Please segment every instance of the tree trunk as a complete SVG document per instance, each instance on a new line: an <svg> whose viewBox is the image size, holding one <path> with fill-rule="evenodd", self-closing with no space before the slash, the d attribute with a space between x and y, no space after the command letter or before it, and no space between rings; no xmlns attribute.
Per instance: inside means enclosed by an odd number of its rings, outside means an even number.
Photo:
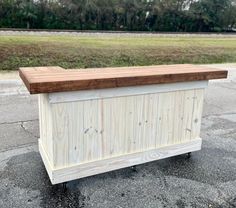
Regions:
<svg viewBox="0 0 236 208"><path fill-rule="evenodd" d="M80 24L80 30L83 30L83 24L81 19L79 20Z"/></svg>
<svg viewBox="0 0 236 208"><path fill-rule="evenodd" d="M28 19L27 22L27 29L30 29L30 23Z"/></svg>

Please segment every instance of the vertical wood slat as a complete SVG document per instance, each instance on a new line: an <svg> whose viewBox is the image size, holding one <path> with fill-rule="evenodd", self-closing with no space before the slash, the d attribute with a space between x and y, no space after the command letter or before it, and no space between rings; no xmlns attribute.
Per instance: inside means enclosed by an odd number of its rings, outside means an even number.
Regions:
<svg viewBox="0 0 236 208"><path fill-rule="evenodd" d="M40 138L42 143L44 146L47 153L47 155L51 163L53 160L53 146L52 127L52 112L51 105L49 102L48 98L48 94L41 94L39 95L38 96L39 114L40 136Z"/></svg>
<svg viewBox="0 0 236 208"><path fill-rule="evenodd" d="M101 144L102 144L101 138L102 140L101 133L101 122L100 124L101 116L101 109L99 100L88 100L90 101L85 101L83 104L83 122L84 126L83 131L83 148L84 146L83 160L84 162L88 161L99 160L102 156L102 148Z"/></svg>
<svg viewBox="0 0 236 208"><path fill-rule="evenodd" d="M84 160L83 159L84 150L83 146L84 126L84 122L83 120L73 119L73 117L83 118L84 105L83 102L78 102L80 103L71 103L71 108L70 108L68 113L69 115L69 124L70 128L69 132L70 134L68 139L69 141L68 140L69 161L74 164L79 163Z"/></svg>
<svg viewBox="0 0 236 208"><path fill-rule="evenodd" d="M70 113L69 113L72 107L70 104L70 106L64 105L52 105L52 114L53 126L52 130L53 134L53 142L54 140L53 147L54 160L53 162L54 166L58 167L62 167L67 165L68 164L72 162L70 161L69 160L69 142L72 138L69 136L73 134L70 130L69 122L71 118L70 117Z"/></svg>
<svg viewBox="0 0 236 208"><path fill-rule="evenodd" d="M203 89L195 89L194 92L195 93L194 98L194 104L192 118L192 125L191 130L192 128L191 135L191 139L195 139L199 137L200 133L201 123L203 107L204 95L205 90Z"/></svg>
<svg viewBox="0 0 236 208"><path fill-rule="evenodd" d="M79 164L122 155L140 152L165 146L181 143L195 139L199 137L200 131L201 117L203 101L204 89L192 89L186 90L139 95L81 101L50 104L48 98L48 94L41 94L39 99L40 117L40 130L41 140L50 160L55 168L61 168L70 165Z"/></svg>

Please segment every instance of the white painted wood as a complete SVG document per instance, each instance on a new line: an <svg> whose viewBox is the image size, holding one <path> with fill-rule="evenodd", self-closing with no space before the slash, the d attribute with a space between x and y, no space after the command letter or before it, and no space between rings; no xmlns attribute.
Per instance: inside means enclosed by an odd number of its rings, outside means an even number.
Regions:
<svg viewBox="0 0 236 208"><path fill-rule="evenodd" d="M42 157L51 180L52 184L62 183L63 182L81 178L94 175L127 167L166 158L177 155L185 154L185 153L197 151L201 149L202 140L199 138L191 141L179 144L171 145L155 149L128 154L97 161L86 163L79 164L71 166L67 166L60 168L53 169L50 164L47 160L46 154L40 142L39 143L40 149L40 153Z"/></svg>
<svg viewBox="0 0 236 208"><path fill-rule="evenodd" d="M69 128L68 147L68 152L69 150L68 159L71 164L75 164L79 163L83 161L83 155L85 150L84 149L84 122L83 120L73 119L75 117L82 118L84 113L84 103L82 102L78 103L71 103L71 108L68 108L69 121L69 125L70 129Z"/></svg>
<svg viewBox="0 0 236 208"><path fill-rule="evenodd" d="M52 105L52 124L53 144L53 156L54 154L53 161L53 165L57 167L63 167L69 164L69 140L73 138L69 137L72 135L71 127L70 125L70 121L75 122L72 117L71 118L69 112L72 108L72 104L71 103L69 107L65 105Z"/></svg>
<svg viewBox="0 0 236 208"><path fill-rule="evenodd" d="M50 104L52 119L51 129L46 130L52 131L53 151L53 165L57 168L75 164L94 161L98 159L104 159L130 153L144 151L151 149L183 142L199 137L200 129L200 124L195 122L196 118L200 120L204 89L198 89L196 90L188 90L130 96L119 97L94 100L60 103ZM196 109L194 107L196 101Z"/></svg>
<svg viewBox="0 0 236 208"><path fill-rule="evenodd" d="M194 98L195 94L194 90L189 90L191 91L185 91L185 95L184 99L185 99L184 105L183 124L182 132L181 137L180 137L182 141L186 141L191 139L191 133L192 129L191 129L193 121L192 114L193 116L193 112Z"/></svg>
<svg viewBox="0 0 236 208"><path fill-rule="evenodd" d="M39 114L40 136L42 139L41 141L43 144L47 153L49 160L52 161L53 159L53 144L52 119L52 111L50 103L48 101L48 94L42 94L38 95Z"/></svg>
<svg viewBox="0 0 236 208"><path fill-rule="evenodd" d="M54 103L69 102L80 101L98 99L111 98L129 96L137 95L152 94L166 92L195 89L199 89L206 88L208 84L208 81L203 80L205 81L182 82L177 83L161 84L149 85L137 86L125 87L113 88L105 89L85 90L68 92L64 92L50 93L49 96L49 103Z"/></svg>
<svg viewBox="0 0 236 208"><path fill-rule="evenodd" d="M38 142L39 148L39 152L40 154L44 164L47 172L51 181L53 180L53 170L54 170L52 165L51 162L51 161L48 157L48 155L44 146L42 142L42 139L39 139Z"/></svg>
<svg viewBox="0 0 236 208"><path fill-rule="evenodd" d="M193 139L197 138L200 134L201 123L203 107L204 95L205 90L203 89L195 89L194 94L195 92L194 98L194 102L192 118L193 122L192 121L191 132L191 139Z"/></svg>
<svg viewBox="0 0 236 208"><path fill-rule="evenodd" d="M184 123L183 122L184 118L184 114L185 106L184 108L185 100L185 95L186 91L177 91L175 94L175 109L173 117L173 142L178 143L180 143L181 142L183 138L182 139L182 134L184 127L183 128Z"/></svg>
<svg viewBox="0 0 236 208"><path fill-rule="evenodd" d="M132 87L127 93L125 88L109 89L90 91L72 92L44 94L39 95L40 139L40 152L46 167L50 173L52 182L56 183L83 177L138 164L201 149L201 143L199 138L200 132L201 118L204 94L204 88L207 84L207 80L199 82L177 83L169 84Z"/></svg>

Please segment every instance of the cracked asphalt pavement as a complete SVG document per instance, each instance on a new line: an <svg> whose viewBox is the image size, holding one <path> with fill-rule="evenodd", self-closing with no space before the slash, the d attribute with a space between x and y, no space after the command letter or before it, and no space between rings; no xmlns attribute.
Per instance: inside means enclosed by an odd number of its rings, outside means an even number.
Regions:
<svg viewBox="0 0 236 208"><path fill-rule="evenodd" d="M223 80L211 81L206 92L203 115L201 136L203 140L202 150L193 153L191 158L187 160L186 155L178 156L128 168L69 182L66 189L61 185L51 185L39 153L37 142L39 135L37 97L29 95L16 73L0 75L0 208L29 207L103 207L135 207L139 208L148 207L171 207L175 208L190 207L232 208L236 207L236 64L225 64L211 66L229 69L229 79Z"/></svg>

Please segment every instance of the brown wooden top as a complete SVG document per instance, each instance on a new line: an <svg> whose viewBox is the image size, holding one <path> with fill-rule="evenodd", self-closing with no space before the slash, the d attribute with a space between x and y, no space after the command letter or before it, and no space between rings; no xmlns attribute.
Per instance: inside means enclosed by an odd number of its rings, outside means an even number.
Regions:
<svg viewBox="0 0 236 208"><path fill-rule="evenodd" d="M223 70L193 65L186 64L182 65L170 65L150 66L130 67L108 68L85 69L77 70L65 70L60 67L32 67L20 68L19 73L26 86L31 94L44 93L67 91L86 90L91 89L112 88L130 86L144 85L190 81L206 80L215 79L227 78L227 70Z"/></svg>

